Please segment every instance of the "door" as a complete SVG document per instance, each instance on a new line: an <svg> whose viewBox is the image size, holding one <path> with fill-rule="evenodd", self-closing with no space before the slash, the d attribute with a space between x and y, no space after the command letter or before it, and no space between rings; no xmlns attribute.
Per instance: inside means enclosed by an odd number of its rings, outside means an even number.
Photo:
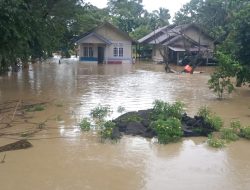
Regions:
<svg viewBox="0 0 250 190"><path fill-rule="evenodd" d="M103 63L104 61L104 47L98 47L98 63Z"/></svg>

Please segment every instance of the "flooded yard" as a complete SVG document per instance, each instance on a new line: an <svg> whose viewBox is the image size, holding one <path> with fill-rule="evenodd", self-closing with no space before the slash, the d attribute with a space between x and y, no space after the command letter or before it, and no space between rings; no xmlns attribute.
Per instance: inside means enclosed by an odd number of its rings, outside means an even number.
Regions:
<svg viewBox="0 0 250 190"><path fill-rule="evenodd" d="M117 107L122 106L127 111L131 111L151 108L154 100L159 99L170 102L179 100L185 103L185 108L189 115L195 115L201 105L207 105L225 120L225 126L232 120L239 120L245 125L250 125L250 88L238 88L234 93L222 101L218 101L213 93L208 89L207 84L211 68L198 68L205 73L192 75L186 74L166 74L163 65L142 64L102 65L82 64L72 60L63 60L62 64L50 63L31 65L29 69L0 77L0 104L13 101L13 107L9 117L13 119L12 127L1 129L5 126L1 124L0 133L9 133L0 137L0 146L10 143L22 138L14 133L32 129L36 123L45 123L45 128L28 138L34 147L24 150L6 152L5 162L0 164L0 182L2 190L12 190L16 189L23 190L31 189L42 190L80 190L84 189L99 190L163 190L167 189L174 190L182 190L187 189L198 190L202 189L207 190L248 190L250 186L250 141L242 140L230 144L222 149L214 149L207 146L205 138L188 138L174 144L160 145L151 140L139 137L125 136L117 143L101 143L96 132L82 132L76 124L83 118L89 116L90 110L99 105L109 105L113 111L110 118L118 117ZM15 111L15 107L21 102L46 102L44 111L36 112L28 112L24 119L20 119ZM0 120L2 123L6 119L1 112ZM3 151L0 155L0 162L5 155Z"/></svg>

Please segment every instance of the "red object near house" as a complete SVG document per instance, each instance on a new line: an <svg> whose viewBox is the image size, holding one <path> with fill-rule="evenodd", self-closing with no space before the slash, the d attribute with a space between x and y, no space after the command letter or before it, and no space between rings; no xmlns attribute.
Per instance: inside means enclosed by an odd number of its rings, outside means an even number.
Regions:
<svg viewBox="0 0 250 190"><path fill-rule="evenodd" d="M108 61L108 64L122 64L122 61L118 60L120 61Z"/></svg>
<svg viewBox="0 0 250 190"><path fill-rule="evenodd" d="M188 73L191 73L192 69L192 67L188 65L187 64L184 68L184 71Z"/></svg>

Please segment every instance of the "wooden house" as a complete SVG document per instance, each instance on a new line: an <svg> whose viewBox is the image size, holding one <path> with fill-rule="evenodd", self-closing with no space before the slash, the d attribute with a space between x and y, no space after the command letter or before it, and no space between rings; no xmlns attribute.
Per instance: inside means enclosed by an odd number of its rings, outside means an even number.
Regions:
<svg viewBox="0 0 250 190"><path fill-rule="evenodd" d="M178 64L180 59L181 59L186 55L188 51L194 54L198 52L201 53L204 58L212 58L215 46L214 44L215 40L211 37L203 30L199 26L195 24L187 24L183 25L171 25L160 28L154 31L140 39L138 41L141 45L148 44L152 45L152 61L159 62L163 61L163 53L162 49L166 47L168 48L169 58L169 62Z"/></svg>
<svg viewBox="0 0 250 190"><path fill-rule="evenodd" d="M80 62L97 63L111 63L115 64L126 63L132 63L132 47L133 39L126 33L120 30L111 24L106 22L101 25L81 35L76 42L78 45L79 54L79 58Z"/></svg>

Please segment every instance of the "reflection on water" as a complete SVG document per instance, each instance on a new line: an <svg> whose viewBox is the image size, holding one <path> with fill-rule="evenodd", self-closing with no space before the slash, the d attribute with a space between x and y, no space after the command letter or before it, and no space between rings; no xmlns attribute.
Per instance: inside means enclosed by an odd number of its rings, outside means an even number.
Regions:
<svg viewBox="0 0 250 190"><path fill-rule="evenodd" d="M250 94L249 89L238 89L229 99L222 101L215 100L215 96L207 87L208 73L194 75L184 74L166 74L162 65L138 64L132 65L128 64L118 65L92 65L80 64L74 61L63 60L61 65L55 64L48 64L32 65L29 70L25 70L16 74L10 74L0 78L0 103L10 100L51 100L50 104L46 106L46 110L35 114L37 121L43 121L47 118L61 118L57 120L49 120L46 129L35 135L31 141L34 147L30 149L10 152L6 152L6 162L0 165L0 177L1 189L7 190L18 189L22 190L33 189L60 189L64 190L75 189L128 190L132 189L151 190L155 189L160 190L167 189L180 190L192 189L219 190L223 189L234 190L248 190L250 186L250 153L249 148L250 142L242 140L231 144L223 150L217 150L207 147L204 138L197 138L185 139L181 142L167 145L159 145L152 140L139 137L124 137L117 143L101 143L96 132L82 133L77 126L80 119L89 115L90 110L99 104L108 105L113 109L112 118L118 116L117 110L118 106L123 106L127 111L145 109L152 107L152 103L156 98L171 102L178 100L184 101L188 113L195 114L200 106L205 104L210 106L226 120L226 125L232 119L239 119L245 124L250 124ZM0 137L0 146L15 140ZM0 161L4 154L0 153ZM60 103L64 106L55 106Z"/></svg>

